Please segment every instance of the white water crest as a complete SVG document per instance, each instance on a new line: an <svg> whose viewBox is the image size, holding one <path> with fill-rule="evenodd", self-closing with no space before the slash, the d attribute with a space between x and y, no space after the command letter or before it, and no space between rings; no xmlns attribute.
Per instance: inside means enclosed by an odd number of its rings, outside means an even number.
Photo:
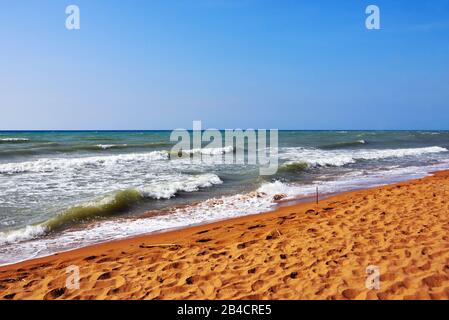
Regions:
<svg viewBox="0 0 449 320"><path fill-rule="evenodd" d="M0 245L12 243L21 242L32 239L36 238L45 234L46 232L46 227L42 225L38 225L32 226L31 225L17 230L6 232L0 232Z"/></svg>
<svg viewBox="0 0 449 320"><path fill-rule="evenodd" d="M201 189L224 183L216 174L203 174L199 175L174 177L171 181L159 182L155 182L147 186L134 190L144 198L159 199L168 199L176 196L177 192L195 192ZM9 243L20 242L36 238L44 234L49 231L47 221L36 225L29 225L18 230L4 232L0 232L0 244L5 243ZM89 209L90 207L93 216L97 215L95 209L101 209L113 204L117 201L116 196L117 192L98 199L83 203L77 204L71 208L67 208L66 212L70 212L73 216L73 209L80 208ZM65 212L62 212L48 221L49 223L56 219L60 220L64 219ZM84 218L88 218L84 213Z"/></svg>
<svg viewBox="0 0 449 320"><path fill-rule="evenodd" d="M25 138L0 138L0 141L9 142L21 142L30 141L29 139Z"/></svg>
<svg viewBox="0 0 449 320"><path fill-rule="evenodd" d="M41 158L33 161L17 162L0 164L0 173L5 174L9 174L29 172L50 172L60 170L100 167L110 167L119 164L130 164L136 162L148 162L168 159L168 155L166 151L154 151L147 153L138 153L114 155L70 158Z"/></svg>
<svg viewBox="0 0 449 320"><path fill-rule="evenodd" d="M188 154L193 154L212 155L222 155L224 154L233 152L234 148L233 146L225 146L227 147L209 148L199 148L187 150L183 150L182 152Z"/></svg>
<svg viewBox="0 0 449 320"><path fill-rule="evenodd" d="M118 145L114 144L97 144L96 147L97 147L104 150L115 148L125 147L128 145L126 144L120 144Z"/></svg>
<svg viewBox="0 0 449 320"><path fill-rule="evenodd" d="M280 158L289 161L286 163L304 162L311 166L333 166L338 167L355 163L361 160L372 160L392 158L398 158L410 156L416 156L428 154L447 152L449 149L437 146L431 147L395 149L384 149L380 150L376 149L350 150L340 150L330 151L317 149L303 148L284 148L283 152L280 154Z"/></svg>
<svg viewBox="0 0 449 320"><path fill-rule="evenodd" d="M6 163L0 164L0 174L10 174L30 172L50 172L59 170L107 167L112 167L116 165L131 165L137 163L148 163L154 161L169 159L169 152L164 150L142 153L136 153L113 155L93 156L70 158L59 158L55 157L49 158L42 158L30 161ZM186 150L182 152L188 154L217 155L222 155L233 151L233 146L220 148L206 148ZM99 148L106 149L123 146L125 145L97 145Z"/></svg>
<svg viewBox="0 0 449 320"><path fill-rule="evenodd" d="M174 197L177 193L181 191L188 192L193 192L197 191L201 188L205 188L210 187L214 185L223 184L222 180L215 174L201 174L203 175L186 176L178 180L174 179L170 181L164 183L160 183L154 182L144 187L139 189L143 196L152 198L157 199L168 199Z"/></svg>

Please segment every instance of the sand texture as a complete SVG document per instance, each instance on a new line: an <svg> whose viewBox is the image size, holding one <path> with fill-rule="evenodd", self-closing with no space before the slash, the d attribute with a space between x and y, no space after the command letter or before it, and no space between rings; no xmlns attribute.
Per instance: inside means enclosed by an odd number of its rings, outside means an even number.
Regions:
<svg viewBox="0 0 449 320"><path fill-rule="evenodd" d="M0 299L449 299L449 172L440 172L430 177L388 186L342 194L319 202L285 207L271 213L249 216L161 234L145 236L103 244L0 268ZM80 271L80 289L66 289L66 267L77 264ZM367 269L372 264L380 269L380 289L366 289Z"/></svg>

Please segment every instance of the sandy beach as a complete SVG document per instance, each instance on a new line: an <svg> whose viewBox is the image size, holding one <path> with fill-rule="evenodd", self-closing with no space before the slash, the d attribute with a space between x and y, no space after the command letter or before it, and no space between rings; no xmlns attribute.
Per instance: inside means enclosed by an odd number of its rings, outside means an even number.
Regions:
<svg viewBox="0 0 449 320"><path fill-rule="evenodd" d="M341 194L316 203L305 203L281 208L273 212L249 216L168 232L106 243L0 268L0 299L449 299L449 171L442 171L428 177L387 186ZM78 266L80 271L80 289L66 289L66 268L72 265ZM380 272L380 289L366 289L367 266L377 266Z"/></svg>
<svg viewBox="0 0 449 320"><path fill-rule="evenodd" d="M449 300L449 0L428 1L424 4L406 0L366 2L355 1L257 1L227 0L173 1L152 0L131 4L125 1L82 1L64 4L59 1L9 1L0 12L3 68L0 110L0 301L12 306L24 300L166 300L147 303L163 309L163 313L184 317L273 317L287 305L293 305L292 313L303 314L299 300Z"/></svg>

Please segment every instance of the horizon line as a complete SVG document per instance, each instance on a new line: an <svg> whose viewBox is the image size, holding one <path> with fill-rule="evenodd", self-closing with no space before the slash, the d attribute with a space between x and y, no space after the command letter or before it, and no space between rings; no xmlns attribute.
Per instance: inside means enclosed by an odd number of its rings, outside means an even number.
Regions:
<svg viewBox="0 0 449 320"><path fill-rule="evenodd" d="M192 129L178 128L172 129L22 129L0 130L0 133L17 132L162 132L168 132L178 130L197 131ZM350 132L365 131L449 131L449 129L279 129L273 128L269 129L263 128L257 128L257 129L249 127L250 128L221 128L219 129L215 128L211 128L203 129L200 131L215 130L223 131L228 130L246 130L250 129L255 130L277 130L282 132L289 131L303 131L307 132L320 131L346 131Z"/></svg>

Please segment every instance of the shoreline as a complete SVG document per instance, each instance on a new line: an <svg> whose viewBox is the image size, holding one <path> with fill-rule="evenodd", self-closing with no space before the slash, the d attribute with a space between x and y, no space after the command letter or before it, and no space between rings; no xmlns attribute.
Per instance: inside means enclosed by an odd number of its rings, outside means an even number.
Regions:
<svg viewBox="0 0 449 320"><path fill-rule="evenodd" d="M188 225L144 233L132 235L121 238L102 241L71 248L64 250L50 253L40 256L25 259L13 262L0 264L0 271L6 267L35 261L60 255L66 253L70 254L76 251L122 241L128 241L134 238L156 236L161 234L170 233L203 226L228 221L232 221L247 217L257 216L272 213L274 213L283 208L293 207L298 205L313 204L316 202L316 194L309 194L275 201L275 204L271 210L246 214L241 216L231 217L208 221L196 224ZM319 201L345 194L363 190L368 190L380 187L424 178L431 175L436 172L449 170L449 169L446 169L428 173L427 175L420 178L407 179L394 182L387 182L377 185L362 187L357 187L342 191L335 191L328 193L323 193L318 195ZM154 211L148 211L141 214L141 217L148 217L152 216ZM180 205L179 208L185 207L188 205ZM193 203L193 205L200 203ZM163 211L168 209L162 209Z"/></svg>
<svg viewBox="0 0 449 320"><path fill-rule="evenodd" d="M393 267L383 267L389 261L376 251L382 243L386 255L393 257L399 254L387 251L393 246L407 245L412 239L392 239L387 247L387 233L395 232L391 225L401 229L404 225L418 227L416 218L404 221L404 217L412 213L403 212L403 205L411 206L413 212L425 204L410 195L423 197L440 201L446 211L445 196L429 194L428 189L434 188L436 182L449 188L449 170L435 172L429 176L383 186L344 192L320 200L318 205L313 202L304 202L293 205L279 206L276 210L167 231L143 235L102 243L17 263L0 266L0 299L71 299L138 298L187 299L218 298L233 299L248 298L257 299L326 298L349 299L389 298L384 291L363 290L364 281L352 286L347 277L365 278L364 266L361 262L363 252L351 253L345 251L352 245L353 251L366 239L364 252L376 253L373 260L387 270ZM404 290L403 298L431 297L433 285L443 283L449 279L449 252L447 261L437 266L439 271L436 276L423 282L423 288L417 288L410 279L394 282L397 277L388 272L383 281L397 283L393 295ZM72 292L62 288L66 278L65 267L76 264L80 269L82 294L78 289ZM330 279L340 264L345 265L345 258L350 260L351 270L343 271L344 276L318 285L323 278ZM427 262L429 253L414 256L413 248L408 248L405 253L401 251L401 257L408 261L411 255L419 265L418 256ZM383 229L375 226L384 223L385 213L392 209L401 221L389 220ZM145 270L152 285L145 288L138 284ZM436 244L448 251L449 243L447 235ZM363 231L353 232L360 227L349 215L357 215L364 227ZM427 274L433 268L424 266L408 267ZM432 220L436 209L429 212L420 208L422 214ZM446 289L434 296L449 298L449 290L446 283ZM253 280L248 287L242 284L248 276ZM445 222L437 227L447 231L449 225ZM395 194L405 188L406 198ZM334 256L344 251L342 261ZM389 203L393 199L397 199L384 209L382 203ZM435 251L427 245L421 251ZM429 228L428 221L424 221L423 228ZM290 236L300 231L302 237ZM270 272L269 267L274 261L276 265ZM296 222L295 228L285 221ZM27 283L19 290L20 284L30 279ZM131 270L136 268L141 271L135 274ZM218 264L211 266L212 260L217 260ZM324 248L329 250L325 253L318 252ZM414 232L407 229L403 235ZM302 272L290 270L305 268ZM395 258L394 266L401 263ZM427 192L418 192L414 189L422 189ZM446 255L440 252L435 258ZM341 286L354 287L342 290ZM232 263L235 270L227 268ZM305 261L313 261L306 267ZM322 264L329 256L333 258ZM384 210L380 215L373 213ZM154 283L159 284L153 291ZM356 271L358 265L364 267ZM303 285L294 284L303 281ZM395 204L401 202L402 207Z"/></svg>
<svg viewBox="0 0 449 320"><path fill-rule="evenodd" d="M241 218L257 216L275 212L282 208L290 207L302 204L311 204L315 203L316 195L307 195L305 196L299 196L295 198L282 199L276 202L272 210L260 212L245 214L241 216L218 219L196 224L189 225L145 233L127 236L127 237L97 242L52 253L13 262L0 264L0 271L6 267L35 261L60 255L66 253L71 254L72 252L80 250L122 241L127 241L135 238L155 236L162 234L175 232L207 225L229 221L237 220ZM360 190L366 190L378 187L380 186L370 186L372 187L360 188L356 188L344 191L338 192L324 193L319 195L319 201L321 201L336 196ZM154 211L148 211L141 214L141 217L151 217ZM179 208L183 208L189 205L180 205ZM193 203L193 205L200 203Z"/></svg>
<svg viewBox="0 0 449 320"><path fill-rule="evenodd" d="M221 225L227 222L231 223L245 222L250 221L254 218L260 216L262 219L265 215L269 216L276 215L278 212L301 206L316 206L315 199L316 195L312 195L299 198L285 199L278 201L272 210L264 212L252 213L237 217L226 218L213 221L169 229L134 235L119 239L115 239L91 244L77 248L70 249L24 260L5 264L0 264L0 272L16 267L20 268L20 266L47 262L53 258L66 256L71 257L81 255L86 251L91 251L100 252L102 247L108 248L117 246L121 243L128 243L139 242L139 239L146 239L146 241L150 241L158 239L169 239L176 236L178 232L181 233L202 229L202 227ZM348 191L336 192L319 195L319 201L323 201L327 199L357 192L358 191L363 191L390 185L394 185L398 183L395 183L372 187L352 189ZM418 180L417 178L410 180L404 180L403 182ZM141 216L144 216L148 213L145 213Z"/></svg>

